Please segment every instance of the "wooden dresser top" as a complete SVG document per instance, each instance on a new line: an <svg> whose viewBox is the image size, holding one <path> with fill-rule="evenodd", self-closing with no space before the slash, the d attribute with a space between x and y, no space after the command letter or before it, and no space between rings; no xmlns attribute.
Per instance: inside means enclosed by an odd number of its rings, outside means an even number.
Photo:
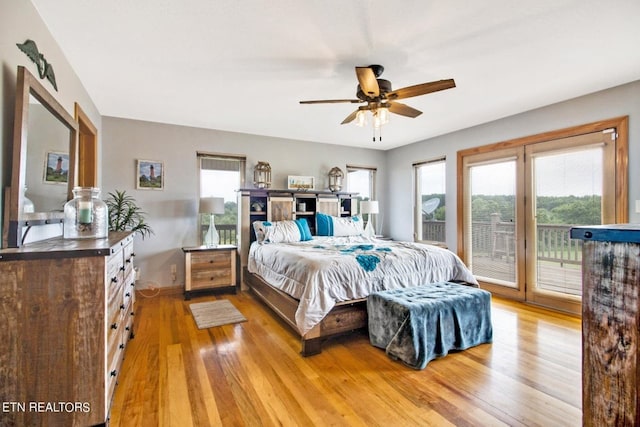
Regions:
<svg viewBox="0 0 640 427"><path fill-rule="evenodd" d="M125 245L133 240L133 234L130 232L110 232L107 238L97 239L65 239L58 237L27 244L19 248L8 248L0 250L0 262L12 260L27 260L51 258L64 258L94 256L108 256L118 251Z"/></svg>

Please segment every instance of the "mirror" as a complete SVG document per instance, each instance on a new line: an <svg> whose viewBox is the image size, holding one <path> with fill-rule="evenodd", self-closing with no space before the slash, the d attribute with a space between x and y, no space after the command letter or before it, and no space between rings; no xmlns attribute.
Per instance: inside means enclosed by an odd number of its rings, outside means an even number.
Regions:
<svg viewBox="0 0 640 427"><path fill-rule="evenodd" d="M72 190L76 182L75 174L76 166L78 124L72 117L26 68L19 66L17 79L11 186L7 199L9 219L4 247L21 247L26 232L33 226L63 222L63 204L72 197Z"/></svg>

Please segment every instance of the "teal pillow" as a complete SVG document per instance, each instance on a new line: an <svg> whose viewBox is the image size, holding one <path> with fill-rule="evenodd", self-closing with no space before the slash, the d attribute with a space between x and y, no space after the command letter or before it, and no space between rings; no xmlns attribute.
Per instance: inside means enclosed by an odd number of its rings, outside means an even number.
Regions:
<svg viewBox="0 0 640 427"><path fill-rule="evenodd" d="M300 241L305 241L312 240L312 236L307 220L303 218L299 219L296 219L295 222L298 227L300 234Z"/></svg>
<svg viewBox="0 0 640 427"><path fill-rule="evenodd" d="M333 236L333 222L331 216L317 212L316 217L316 234L319 236Z"/></svg>

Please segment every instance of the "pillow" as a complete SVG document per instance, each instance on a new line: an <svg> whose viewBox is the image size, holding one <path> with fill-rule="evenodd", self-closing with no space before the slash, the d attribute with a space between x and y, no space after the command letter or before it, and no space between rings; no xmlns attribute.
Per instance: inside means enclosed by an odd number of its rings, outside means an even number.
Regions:
<svg viewBox="0 0 640 427"><path fill-rule="evenodd" d="M306 219L298 219L296 220L274 221L275 222L263 221L254 221L253 225L258 243L271 243L292 242L312 240L312 236Z"/></svg>
<svg viewBox="0 0 640 427"><path fill-rule="evenodd" d="M265 237L266 227L271 225L273 223L271 223L267 221L259 221L259 220L252 223L257 242L261 243L263 242Z"/></svg>
<svg viewBox="0 0 640 427"><path fill-rule="evenodd" d="M357 236L362 234L364 230L363 222L360 216L344 217L336 217L320 213L316 213L317 226L316 230L318 236Z"/></svg>

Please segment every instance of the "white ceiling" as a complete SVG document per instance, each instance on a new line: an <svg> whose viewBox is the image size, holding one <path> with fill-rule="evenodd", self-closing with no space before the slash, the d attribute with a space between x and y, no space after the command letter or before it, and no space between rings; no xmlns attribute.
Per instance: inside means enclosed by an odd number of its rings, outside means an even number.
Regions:
<svg viewBox="0 0 640 427"><path fill-rule="evenodd" d="M319 142L383 149L396 147L640 79L640 0L409 0L405 1L351 0L31 0L103 115ZM299 100L354 98L357 83L354 67L380 63L386 68L382 77L392 81L394 89L435 80L454 78L458 87L401 101L424 112L415 119L394 115L383 129L382 142L372 142L372 129L339 123L356 108L355 104L300 105Z"/></svg>

